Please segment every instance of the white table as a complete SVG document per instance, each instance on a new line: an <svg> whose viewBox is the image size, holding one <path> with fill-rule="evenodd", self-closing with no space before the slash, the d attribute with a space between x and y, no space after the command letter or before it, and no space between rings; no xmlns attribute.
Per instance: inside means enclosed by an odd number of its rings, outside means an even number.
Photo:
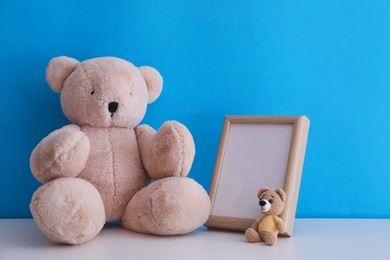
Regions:
<svg viewBox="0 0 390 260"><path fill-rule="evenodd" d="M273 247L267 246L263 243L252 244L246 242L243 234L232 232L209 230L202 228L183 236L161 237L134 233L123 229L118 226L106 226L97 237L82 245L74 246L60 245L50 241L41 233L31 219L0 219L0 260L32 259L49 260L73 259L92 260L108 259L112 260L121 259L211 259L215 260L238 259L254 259L258 260L267 259L311 260L326 259L390 259L390 220L378 219L296 219L294 233L292 238L280 238L278 244Z"/></svg>

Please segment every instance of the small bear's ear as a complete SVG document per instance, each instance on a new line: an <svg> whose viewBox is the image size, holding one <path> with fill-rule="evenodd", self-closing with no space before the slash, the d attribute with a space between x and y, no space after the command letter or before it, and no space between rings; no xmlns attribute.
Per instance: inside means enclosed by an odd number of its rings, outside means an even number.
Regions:
<svg viewBox="0 0 390 260"><path fill-rule="evenodd" d="M155 69L151 67L147 66L141 66L143 67L139 67L139 69L146 83L148 91L149 98L148 101L149 104L155 101L159 96L162 90L163 80L159 72Z"/></svg>
<svg viewBox="0 0 390 260"><path fill-rule="evenodd" d="M50 60L46 69L46 78L49 85L55 92L61 92L64 83L67 78L75 69L79 63L80 62L75 59L64 56L59 56L61 57L56 57Z"/></svg>
<svg viewBox="0 0 390 260"><path fill-rule="evenodd" d="M284 191L280 188L277 188L275 192L280 196L283 202L286 200L286 195Z"/></svg>
<svg viewBox="0 0 390 260"><path fill-rule="evenodd" d="M257 197L260 198L263 193L267 191L269 191L269 189L267 188L261 188L258 192Z"/></svg>

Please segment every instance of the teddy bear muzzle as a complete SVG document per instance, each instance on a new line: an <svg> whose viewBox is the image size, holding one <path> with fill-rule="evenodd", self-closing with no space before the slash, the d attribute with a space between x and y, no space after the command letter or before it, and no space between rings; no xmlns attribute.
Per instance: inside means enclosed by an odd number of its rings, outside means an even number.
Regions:
<svg viewBox="0 0 390 260"><path fill-rule="evenodd" d="M259 204L261 209L261 213L262 212L264 213L269 211L271 207L271 203L268 200L264 199L260 199Z"/></svg>

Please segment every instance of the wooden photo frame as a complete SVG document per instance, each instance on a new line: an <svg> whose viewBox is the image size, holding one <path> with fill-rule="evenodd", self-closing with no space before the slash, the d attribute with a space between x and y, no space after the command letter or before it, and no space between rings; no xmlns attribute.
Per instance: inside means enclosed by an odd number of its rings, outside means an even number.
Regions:
<svg viewBox="0 0 390 260"><path fill-rule="evenodd" d="M286 232L280 235L287 236L292 235L300 185L310 121L306 116L226 116L225 118L209 193L212 204L209 218L206 224L207 228L215 228L242 231L251 226L256 218L260 217L261 213L259 208L257 194L260 188L266 187L273 191L278 188L283 188L287 196L286 207L280 216L286 225Z"/></svg>

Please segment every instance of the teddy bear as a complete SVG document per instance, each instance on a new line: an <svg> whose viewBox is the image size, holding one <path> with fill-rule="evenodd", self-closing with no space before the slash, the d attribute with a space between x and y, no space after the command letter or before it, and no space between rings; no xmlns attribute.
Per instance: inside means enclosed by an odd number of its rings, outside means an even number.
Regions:
<svg viewBox="0 0 390 260"><path fill-rule="evenodd" d="M250 228L245 231L245 236L248 241L252 243L264 241L268 245L275 245L278 240L278 233L284 233L286 229L284 222L278 217L283 211L285 205L286 199L286 195L284 191L279 188L273 192L266 188L261 188L258 193L257 198L258 196L261 211L264 215L256 220Z"/></svg>
<svg viewBox="0 0 390 260"><path fill-rule="evenodd" d="M158 98L162 90L163 79L157 70L147 66L137 67L128 61L114 57L104 57L91 59L80 62L72 58L62 56L51 59L46 70L46 79L52 90L59 93L62 110L71 123L51 133L40 141L33 151L30 158L30 166L33 176L43 185L36 190L32 197L30 208L33 217L40 230L50 239L60 243L71 244L81 244L95 237L107 222L119 221L124 228L137 232L158 235L176 235L188 233L204 224L208 218L210 207L210 199L201 185L187 177L191 168L195 154L195 147L192 135L184 125L176 121L166 121L157 131L147 125L139 125L146 112L147 106Z"/></svg>

